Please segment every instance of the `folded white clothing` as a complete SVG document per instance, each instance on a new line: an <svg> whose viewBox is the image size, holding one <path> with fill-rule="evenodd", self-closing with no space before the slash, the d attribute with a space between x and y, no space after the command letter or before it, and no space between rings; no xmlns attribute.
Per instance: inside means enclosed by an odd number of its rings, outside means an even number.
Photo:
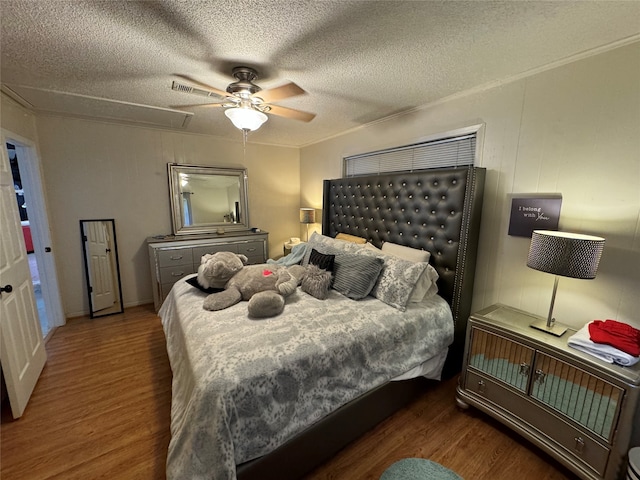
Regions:
<svg viewBox="0 0 640 480"><path fill-rule="evenodd" d="M589 354L609 363L614 363L625 366L630 366L640 361L640 357L634 357L612 346L593 342L590 338L588 327L589 324L586 324L573 335L568 338L568 345L571 347Z"/></svg>

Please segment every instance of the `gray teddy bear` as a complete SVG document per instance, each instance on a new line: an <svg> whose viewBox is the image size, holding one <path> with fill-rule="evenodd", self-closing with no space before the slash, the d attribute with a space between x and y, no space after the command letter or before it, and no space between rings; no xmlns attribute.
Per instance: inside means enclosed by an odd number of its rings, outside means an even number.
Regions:
<svg viewBox="0 0 640 480"><path fill-rule="evenodd" d="M284 310L285 302L285 297L295 292L305 268L298 265L287 267L271 264L264 264L245 266L248 260L246 256L228 252L217 252L213 254L207 254L202 257L197 276L198 282L203 288L225 288L222 292L212 293L205 298L202 308L213 311L225 309L243 300L248 302L248 312L250 318L266 318L276 316Z"/></svg>

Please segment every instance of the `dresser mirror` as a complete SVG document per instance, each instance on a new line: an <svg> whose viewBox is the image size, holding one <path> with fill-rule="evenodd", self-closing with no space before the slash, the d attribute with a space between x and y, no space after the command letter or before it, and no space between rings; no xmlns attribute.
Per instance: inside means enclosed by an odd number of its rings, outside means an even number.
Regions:
<svg viewBox="0 0 640 480"><path fill-rule="evenodd" d="M90 318L106 316L123 312L122 293L116 240L115 223L113 219L100 219L96 220L80 220L80 226L85 268L85 272L89 302Z"/></svg>
<svg viewBox="0 0 640 480"><path fill-rule="evenodd" d="M222 168L168 163L168 169L173 235L220 233L249 229L247 189L247 173L245 169Z"/></svg>

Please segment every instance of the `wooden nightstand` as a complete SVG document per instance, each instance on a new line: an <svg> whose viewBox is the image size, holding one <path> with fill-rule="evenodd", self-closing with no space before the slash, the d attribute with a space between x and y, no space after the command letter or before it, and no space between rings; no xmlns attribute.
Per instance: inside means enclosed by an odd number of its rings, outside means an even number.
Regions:
<svg viewBox="0 0 640 480"><path fill-rule="evenodd" d="M623 478L626 466L626 458L629 448L640 443L640 414L638 410L640 391L640 363L630 368L612 365L567 346L567 340L575 331L569 330L560 338L529 327L530 323L540 317L498 303L474 314L469 319L462 372L457 390L456 400L463 409L471 405L494 417L522 435L547 452L582 478L611 480Z"/></svg>

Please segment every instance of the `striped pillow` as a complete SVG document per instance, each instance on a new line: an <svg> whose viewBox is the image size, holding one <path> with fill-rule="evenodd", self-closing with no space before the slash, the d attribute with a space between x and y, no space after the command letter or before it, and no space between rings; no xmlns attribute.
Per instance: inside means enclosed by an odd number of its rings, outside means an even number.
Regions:
<svg viewBox="0 0 640 480"><path fill-rule="evenodd" d="M334 279L333 288L340 293L349 298L356 300L364 298L369 294L375 285L382 270L384 263L382 259L371 256L363 256L352 254L340 254L335 256L334 267Z"/></svg>

